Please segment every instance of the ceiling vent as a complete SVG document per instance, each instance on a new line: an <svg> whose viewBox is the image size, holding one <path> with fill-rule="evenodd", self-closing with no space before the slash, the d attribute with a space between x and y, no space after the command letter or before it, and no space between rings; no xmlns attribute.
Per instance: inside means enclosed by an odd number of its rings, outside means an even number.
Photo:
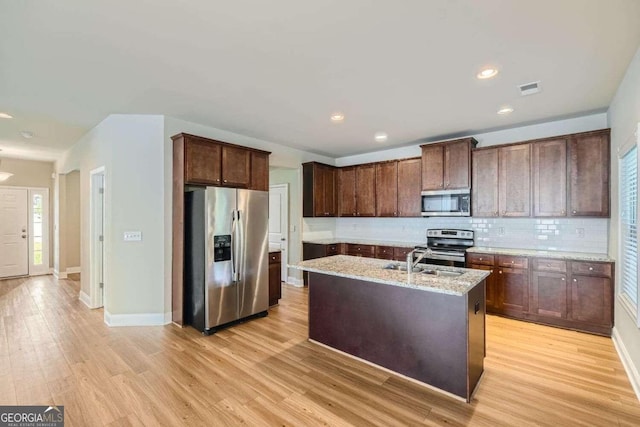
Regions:
<svg viewBox="0 0 640 427"><path fill-rule="evenodd" d="M533 82L524 84L518 86L522 96L525 96L535 94L541 91L540 82L541 81L535 81L537 82Z"/></svg>

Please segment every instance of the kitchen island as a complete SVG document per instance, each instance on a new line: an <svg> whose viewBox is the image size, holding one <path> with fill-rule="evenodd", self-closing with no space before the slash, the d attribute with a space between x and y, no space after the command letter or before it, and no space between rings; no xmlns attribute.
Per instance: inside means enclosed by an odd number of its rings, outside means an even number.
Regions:
<svg viewBox="0 0 640 427"><path fill-rule="evenodd" d="M469 401L482 374L485 351L485 278L488 273L483 271L431 265L427 266L428 273L417 272L412 274L410 282L406 271L384 268L390 266L390 261L368 258L339 255L300 262L293 267L309 272L309 340L343 352Z"/></svg>

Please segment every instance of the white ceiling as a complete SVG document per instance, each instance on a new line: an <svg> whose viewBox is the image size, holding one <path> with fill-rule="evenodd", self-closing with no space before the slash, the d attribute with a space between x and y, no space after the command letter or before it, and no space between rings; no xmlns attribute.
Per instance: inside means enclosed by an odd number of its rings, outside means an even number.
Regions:
<svg viewBox="0 0 640 427"><path fill-rule="evenodd" d="M14 120L0 120L0 154L44 159L54 158L110 113L144 113L163 114L258 138L336 157L462 134L606 110L640 41L640 0L436 0L374 1L224 0L116 0L95 2L83 0L0 0L0 109L15 116ZM521 98L516 85L541 79L542 93ZM484 65L497 65L502 73L491 81L478 81L474 75ZM344 111L346 122L335 125L328 120L331 112ZM376 131L387 131L390 140L384 145L372 140ZM495 111L503 104L513 105L515 113L499 117ZM29 141L20 136L20 130L31 130L36 136Z"/></svg>

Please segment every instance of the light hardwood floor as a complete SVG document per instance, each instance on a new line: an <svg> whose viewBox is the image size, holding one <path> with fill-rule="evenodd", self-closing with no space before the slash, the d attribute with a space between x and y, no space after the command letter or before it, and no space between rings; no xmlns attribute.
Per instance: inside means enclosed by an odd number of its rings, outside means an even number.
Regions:
<svg viewBox="0 0 640 427"><path fill-rule="evenodd" d="M78 299L78 282L42 277L0 281L0 404L64 404L67 426L190 425L265 425L312 426L372 425L565 426L640 426L640 408L610 339L489 316L487 320L487 352L485 374L471 404L466 404L307 342L307 290L283 285L283 299L267 318L250 321L206 338L191 328L180 329L174 326L110 328L103 323L103 310L88 310Z"/></svg>

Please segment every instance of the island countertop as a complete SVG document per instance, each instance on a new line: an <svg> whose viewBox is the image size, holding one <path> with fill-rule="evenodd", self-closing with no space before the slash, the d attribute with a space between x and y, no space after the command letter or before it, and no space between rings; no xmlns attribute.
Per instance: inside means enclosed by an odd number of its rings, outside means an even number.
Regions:
<svg viewBox="0 0 640 427"><path fill-rule="evenodd" d="M436 276L422 273L413 273L411 282L408 282L407 272L403 271L384 269L384 267L393 262L388 260L342 255L338 255L303 261L289 267L301 270L385 284L453 295L464 295L489 275L488 271L433 265L427 265L430 270L463 273L455 277Z"/></svg>

